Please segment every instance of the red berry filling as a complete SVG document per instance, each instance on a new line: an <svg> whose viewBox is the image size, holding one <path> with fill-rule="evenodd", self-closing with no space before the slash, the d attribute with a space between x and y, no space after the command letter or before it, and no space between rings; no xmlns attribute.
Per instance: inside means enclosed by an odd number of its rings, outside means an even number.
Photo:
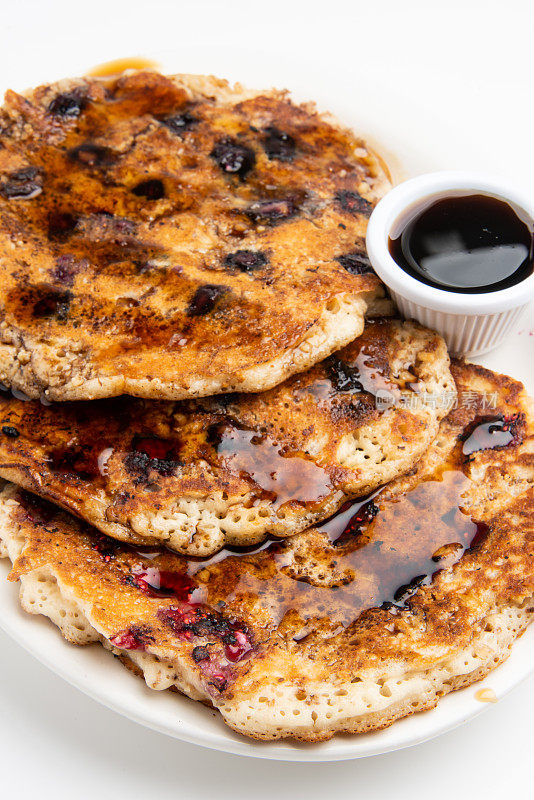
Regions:
<svg viewBox="0 0 534 800"><path fill-rule="evenodd" d="M132 626L129 628L125 629L110 637L111 644L120 649L133 650L138 650L142 651L146 650L146 646L149 642L153 642L154 638L150 634L150 629L142 626Z"/></svg>
<svg viewBox="0 0 534 800"><path fill-rule="evenodd" d="M226 660L233 663L243 660L253 649L250 633L246 625L240 621L226 619L222 614L213 611L198 603L188 603L159 609L158 618L168 625L176 636L186 641L190 641L196 637L218 639L222 644ZM209 684L214 686L219 692L224 690L232 673L224 663L220 663L215 655L211 655L207 646L196 646L191 653L193 660L200 665L202 673L210 679Z"/></svg>
<svg viewBox="0 0 534 800"><path fill-rule="evenodd" d="M184 573L161 570L156 567L144 567L140 565L132 568L132 574L127 576L125 580L129 583L137 588L149 597L174 597L183 602L189 602L192 593L196 587L189 577Z"/></svg>

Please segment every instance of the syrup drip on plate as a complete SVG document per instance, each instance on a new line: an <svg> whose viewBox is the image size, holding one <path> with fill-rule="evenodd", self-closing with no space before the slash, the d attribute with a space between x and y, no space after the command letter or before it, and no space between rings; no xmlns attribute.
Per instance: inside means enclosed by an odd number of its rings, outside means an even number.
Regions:
<svg viewBox="0 0 534 800"><path fill-rule="evenodd" d="M482 702L486 702L497 703L498 699L494 691L490 688L483 688L476 691L474 696L477 701Z"/></svg>
<svg viewBox="0 0 534 800"><path fill-rule="evenodd" d="M128 70L158 69L159 65L156 61L142 57L125 57L125 58L113 60L96 66L87 72L87 75L93 77L106 77L120 74Z"/></svg>

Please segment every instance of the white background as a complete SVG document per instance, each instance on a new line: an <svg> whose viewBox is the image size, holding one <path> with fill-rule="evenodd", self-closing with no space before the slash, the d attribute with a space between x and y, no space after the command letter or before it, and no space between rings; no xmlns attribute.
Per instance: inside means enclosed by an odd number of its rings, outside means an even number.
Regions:
<svg viewBox="0 0 534 800"><path fill-rule="evenodd" d="M534 7L530 0L468 1L369 0L305 2L271 0L172 2L131 0L127 2L19 2L0 0L0 86L18 89L81 72L104 60L136 54L157 57L168 69L216 73L255 86L289 86L298 97L311 98L374 137L397 156L407 174L428 169L456 167L484 169L512 178L534 193L533 123ZM4 635L0 633L0 793L7 798L142 798L248 799L338 796L406 800L427 794L435 800L517 797L534 798L532 727L534 715L534 676L466 726L413 749L356 762L312 764L275 763L222 754L183 744L141 728L88 699L44 668ZM511 345L532 359L532 342L525 331Z"/></svg>

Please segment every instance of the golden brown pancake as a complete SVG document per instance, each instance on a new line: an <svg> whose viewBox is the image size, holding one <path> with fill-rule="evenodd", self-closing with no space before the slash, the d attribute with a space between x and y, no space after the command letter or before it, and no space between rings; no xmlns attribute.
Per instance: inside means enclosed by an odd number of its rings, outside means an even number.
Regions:
<svg viewBox="0 0 534 800"><path fill-rule="evenodd" d="M328 740L335 732L363 732L387 726L400 717L435 706L442 695L480 679L508 656L512 644L534 614L534 418L521 384L476 366L456 363L453 371L460 392L459 405L441 424L438 437L415 468L371 498L343 511L320 527L252 551L223 551L210 560L187 559L167 551L149 552L119 544L10 484L2 491L0 537L14 567L10 578L21 581L21 603L28 612L48 615L68 640L81 644L98 640L142 674L152 688L175 688L195 699L212 703L234 730L262 740L290 737L306 741Z"/></svg>
<svg viewBox="0 0 534 800"><path fill-rule="evenodd" d="M10 91L0 112L0 381L35 398L42 395L55 400L91 399L124 393L149 398L179 399L235 391L255 391L269 388L326 357L361 333L366 306L383 296L383 288L371 269L363 247L366 223L374 204L390 185L384 166L360 139L309 105L295 105L284 92L252 93L213 78L139 71L117 77L76 79L40 87L22 96Z"/></svg>
<svg viewBox="0 0 534 800"><path fill-rule="evenodd" d="M150 401L125 397L88 402L58 403L46 407L38 402L24 402L6 393L0 400L0 475L70 510L113 537L135 543L165 543L169 548L195 555L208 555L226 544L247 545L259 542L268 534L288 536L333 513L348 496L361 496L410 469L435 437L439 423L456 394L442 337L413 323L384 319L370 322L358 340L309 370L262 394L236 394L185 402Z"/></svg>

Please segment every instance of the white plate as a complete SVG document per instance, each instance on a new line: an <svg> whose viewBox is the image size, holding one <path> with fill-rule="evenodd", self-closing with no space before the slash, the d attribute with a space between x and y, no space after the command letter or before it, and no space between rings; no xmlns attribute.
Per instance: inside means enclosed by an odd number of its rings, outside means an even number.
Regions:
<svg viewBox="0 0 534 800"><path fill-rule="evenodd" d="M34 656L70 683L106 706L141 724L181 740L223 751L250 756L292 761L329 761L365 757L417 744L458 726L491 705L476 701L475 690L489 686L499 699L534 670L534 625L517 641L508 660L482 683L448 695L440 701L437 708L397 722L387 730L358 736L340 736L319 745L251 742L229 730L216 712L173 693L151 691L99 646L78 648L64 641L55 627L45 619L24 614L17 603L18 587L4 580L9 570L7 562L0 562L0 626ZM396 175L401 164L405 177L425 171L456 166L495 170L495 165L480 141L459 139L457 133L424 106L418 108L415 101L396 86L393 94L389 74L373 74L372 79L359 84L357 109L352 104L353 88L341 81L334 85L323 80L316 64L297 64L278 58L273 62L255 51L180 47L180 60L175 56L155 55L166 71L210 72L257 87L274 85L291 87L298 99L315 99L321 108L328 108L375 142L387 142L387 152L395 154ZM507 344L479 361L490 368L508 373L523 381L534 395L534 306L532 306ZM32 75L26 63L24 74L13 88L21 90L27 85L64 76L51 65L49 75ZM72 74L82 71L91 64L72 64ZM413 129L412 119L418 120L425 135ZM409 101L410 114L405 113Z"/></svg>

